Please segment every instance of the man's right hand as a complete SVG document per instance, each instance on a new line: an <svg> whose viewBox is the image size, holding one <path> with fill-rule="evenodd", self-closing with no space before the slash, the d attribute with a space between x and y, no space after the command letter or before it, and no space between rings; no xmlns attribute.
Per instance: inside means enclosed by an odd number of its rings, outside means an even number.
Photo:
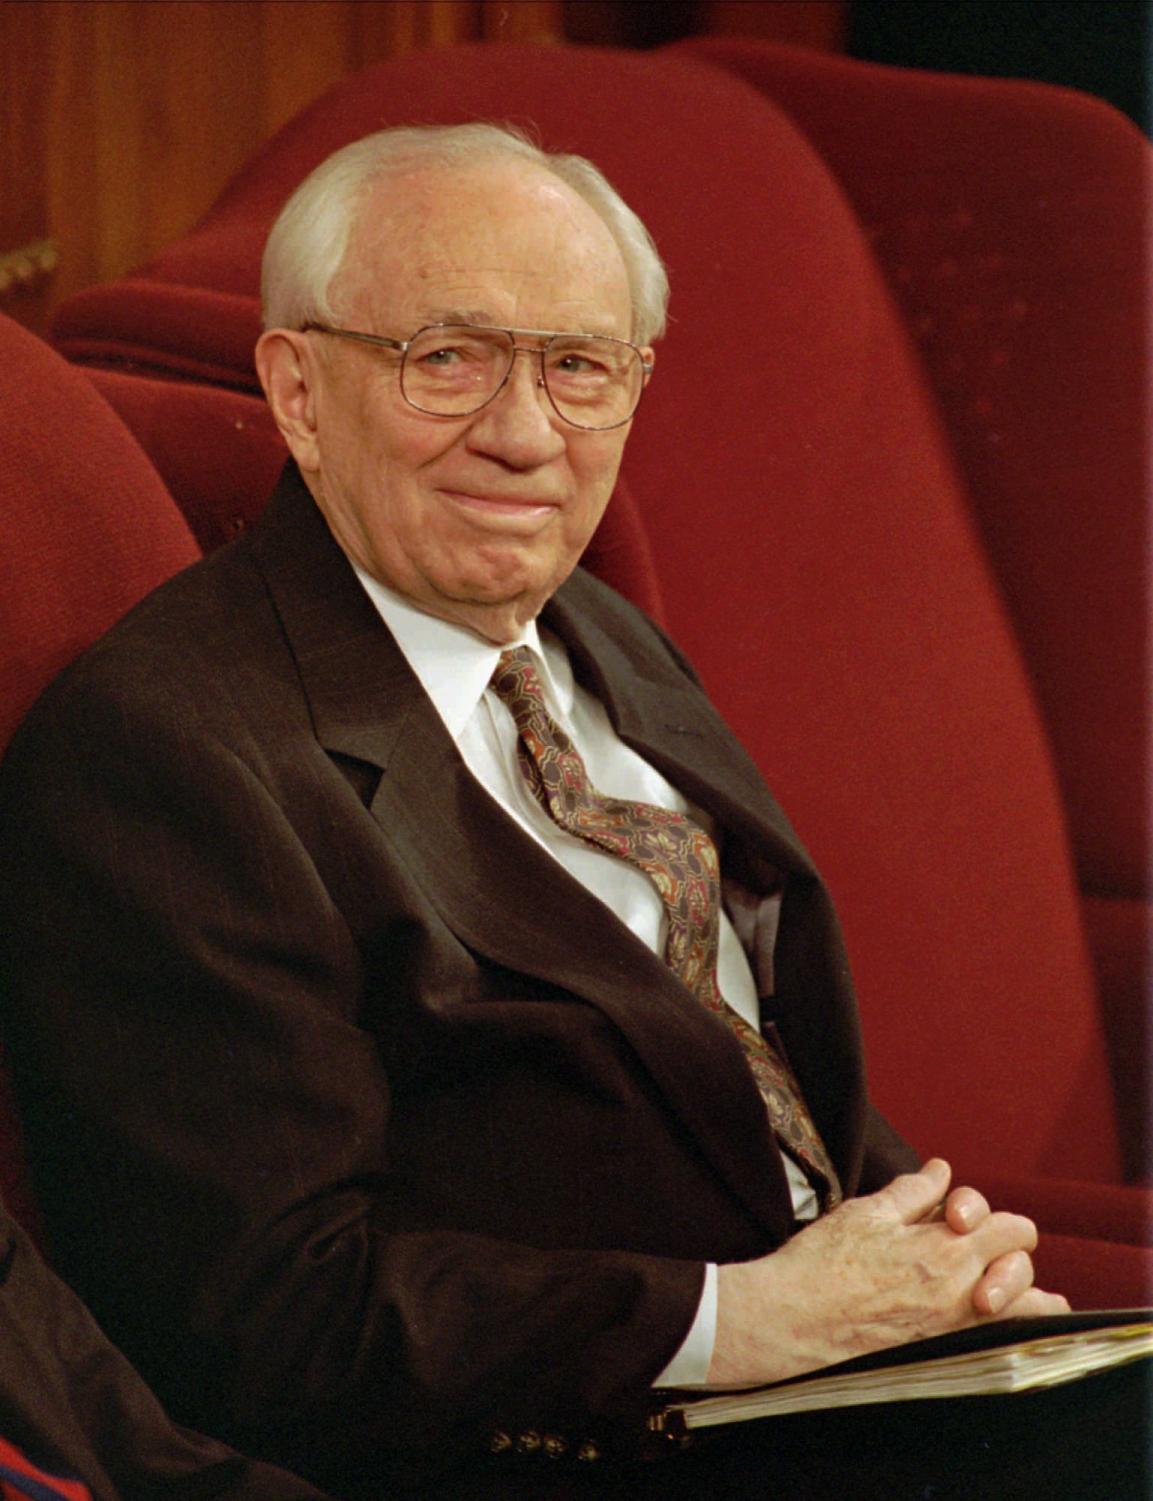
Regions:
<svg viewBox="0 0 1153 1501"><path fill-rule="evenodd" d="M993 1213L981 1195L968 1187L949 1191L951 1169L942 1160L933 1158L918 1173L903 1175L875 1194L846 1202L805 1229L780 1249L755 1261L723 1265L718 1268L718 1324L708 1382L712 1385L754 1384L779 1380L872 1351L999 1317L1041 1315L1069 1311L1066 1299L1034 1288L1031 1256L1038 1234L1031 1220L1009 1213Z"/></svg>

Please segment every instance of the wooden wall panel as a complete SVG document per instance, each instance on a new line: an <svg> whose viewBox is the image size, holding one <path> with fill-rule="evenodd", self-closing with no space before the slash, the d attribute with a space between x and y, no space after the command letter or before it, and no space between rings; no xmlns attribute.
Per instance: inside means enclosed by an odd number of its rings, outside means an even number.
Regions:
<svg viewBox="0 0 1153 1501"><path fill-rule="evenodd" d="M481 32L483 40L518 42L560 42L564 36L563 0L535 0L527 5L516 0L488 0L480 8Z"/></svg>
<svg viewBox="0 0 1153 1501"><path fill-rule="evenodd" d="M39 7L0 5L0 171L0 257L47 238L49 223L45 187L47 143L46 138L46 98L40 85L42 60L47 46L45 19ZM52 282L43 277L27 282L15 278L0 293L0 306L29 326L38 326L45 318Z"/></svg>

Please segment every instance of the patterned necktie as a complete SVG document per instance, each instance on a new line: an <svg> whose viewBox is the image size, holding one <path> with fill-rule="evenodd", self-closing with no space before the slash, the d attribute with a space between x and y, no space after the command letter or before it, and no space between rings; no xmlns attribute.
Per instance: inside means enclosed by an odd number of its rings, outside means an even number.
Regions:
<svg viewBox="0 0 1153 1501"><path fill-rule="evenodd" d="M535 667L527 647L503 651L489 685L511 711L518 730L518 764L534 796L560 828L636 866L652 880L662 899L668 921L664 960L698 1000L725 1019L740 1041L766 1105L772 1129L783 1146L809 1171L827 1210L841 1201L840 1183L795 1079L783 1055L722 999L716 980L720 900L719 862L716 847L706 831L685 815L654 805L602 796L592 785L581 755L547 711Z"/></svg>

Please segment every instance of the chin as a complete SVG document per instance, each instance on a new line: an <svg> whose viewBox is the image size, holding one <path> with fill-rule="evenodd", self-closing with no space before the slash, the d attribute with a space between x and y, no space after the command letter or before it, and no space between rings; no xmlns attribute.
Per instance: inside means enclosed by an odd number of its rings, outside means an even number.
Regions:
<svg viewBox="0 0 1153 1501"><path fill-rule="evenodd" d="M506 567L497 566L480 571L463 571L447 594L460 602L474 605L511 606L522 600L535 598L538 609L557 588L570 570L558 571L525 567L522 561L515 561Z"/></svg>
<svg viewBox="0 0 1153 1501"><path fill-rule="evenodd" d="M499 583L471 579L459 581L449 589L439 593L440 607L435 612L465 625L492 641L504 645L518 636L526 623L537 615L554 590L526 580L513 583L505 579Z"/></svg>

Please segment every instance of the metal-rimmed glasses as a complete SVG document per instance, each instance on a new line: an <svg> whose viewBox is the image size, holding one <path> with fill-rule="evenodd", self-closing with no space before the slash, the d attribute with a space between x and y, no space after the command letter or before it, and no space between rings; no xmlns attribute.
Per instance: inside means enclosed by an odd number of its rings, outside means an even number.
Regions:
<svg viewBox="0 0 1153 1501"><path fill-rule="evenodd" d="M508 329L466 324L434 324L423 327L405 341L309 321L301 331L315 331L400 353L400 390L407 404L427 415L453 417L472 415L493 400L507 382L517 353L539 356L538 385L543 387L554 410L567 423L582 430L605 431L626 424L635 413L652 366L633 343L613 337L528 329ZM519 344L518 339L533 339L535 344Z"/></svg>

